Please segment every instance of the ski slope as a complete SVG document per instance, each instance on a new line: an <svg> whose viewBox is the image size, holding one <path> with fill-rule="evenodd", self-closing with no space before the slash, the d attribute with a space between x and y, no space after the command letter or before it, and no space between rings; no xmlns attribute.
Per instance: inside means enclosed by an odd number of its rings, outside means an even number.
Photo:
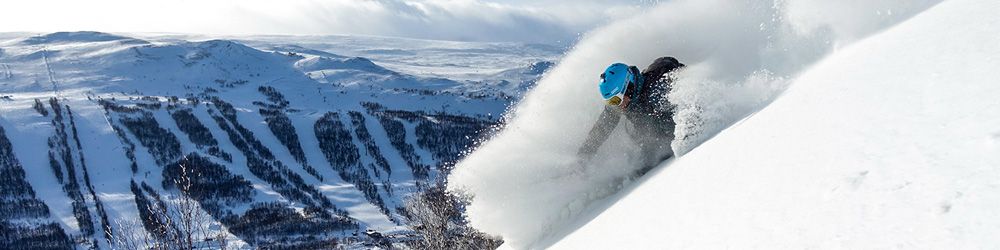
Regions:
<svg viewBox="0 0 1000 250"><path fill-rule="evenodd" d="M915 249L988 249L1000 247L1000 213L995 209L1000 203L1000 122L999 83L1000 32L999 3L990 1L956 0L946 1L904 23L833 54L793 80L790 88L769 106L733 126L642 181L637 187L592 221L554 245L551 249L720 249L724 248Z"/></svg>
<svg viewBox="0 0 1000 250"><path fill-rule="evenodd" d="M363 57L349 56L303 47L312 43L347 44L358 39L378 42L354 46L382 49L414 39L330 37L299 41L292 37L275 38L256 47L230 40L187 40L165 37L149 40L99 32L62 32L47 34L0 34L0 125L3 129L3 175L16 178L4 184L28 191L3 195L0 200L37 201L32 227L54 225L52 231L73 238L74 242L51 240L62 247L117 248L107 241L114 232L135 231L114 223L151 220L141 202L149 197L170 202L182 194L168 184L169 166L186 164L215 173L195 175L229 181L210 185L230 197L224 206L202 206L217 216L213 222L231 229L233 219L219 219L219 214L252 215L262 210L274 211L275 220L252 219L265 231L232 234L252 247L275 247L264 240L294 248L291 244L336 240L351 248L363 245L352 233L374 229L387 237L415 235L403 212L405 199L435 184L442 174L441 168L496 121L498 115L537 80L559 53L535 49L533 45L478 43L462 43L463 47L452 47L452 42L422 41L417 52L402 47L397 53L424 54L449 47L454 54L491 48L490 53L473 53L442 62L427 58L419 63L434 62L433 66L420 65L427 75L412 75L397 70L407 65L390 67ZM470 63L505 58L507 65L479 65L492 70L464 80L436 77L434 72L449 63ZM11 229L3 227L4 239L47 239L35 229ZM317 216L310 220L331 222L314 227L295 216L318 207L332 216ZM0 224L8 225L10 214L21 210L0 210ZM548 60L515 62L515 55ZM274 221L289 226L271 226Z"/></svg>
<svg viewBox="0 0 1000 250"><path fill-rule="evenodd" d="M854 43L902 23L936 5L940 1L781 1L771 2L728 0L696 1L668 1L649 11L589 32L519 105L508 114L509 122L503 130L469 155L449 177L449 190L471 197L467 218L477 229L504 237L507 247L521 249L547 248L588 222L633 188L645 186L627 177L639 167L636 147L625 134L631 124L622 123L592 162L580 162L575 155L603 106L596 92L597 73L613 61L644 67L658 56L673 56L689 66L676 74L677 80L668 98L675 105L677 128L673 151L683 154L697 148L731 125L754 119L756 112L767 106L808 72L810 68L825 58L839 54ZM732 146L742 150L714 156L728 159L748 148L766 150L769 140ZM622 213L638 215L635 219L642 220L662 214L624 209ZM615 235L631 233L626 224L606 230L617 230ZM809 148L813 141L797 140L796 147ZM595 248L585 240L575 247ZM782 182L771 178L757 178L762 182ZM776 124L775 130L788 130L786 125ZM728 183L711 179L699 179L709 183ZM643 199L637 203L650 203L661 199ZM831 112L817 111L812 115L827 115ZM650 235L661 235L651 229ZM719 206L704 209L724 209Z"/></svg>

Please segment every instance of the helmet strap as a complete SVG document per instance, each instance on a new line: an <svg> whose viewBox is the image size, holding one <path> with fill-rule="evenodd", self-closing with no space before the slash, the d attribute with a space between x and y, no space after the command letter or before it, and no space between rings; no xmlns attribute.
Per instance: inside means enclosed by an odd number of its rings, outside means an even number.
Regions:
<svg viewBox="0 0 1000 250"><path fill-rule="evenodd" d="M624 92L624 95L630 98L633 98L635 93L637 83L634 81L627 81L626 84Z"/></svg>

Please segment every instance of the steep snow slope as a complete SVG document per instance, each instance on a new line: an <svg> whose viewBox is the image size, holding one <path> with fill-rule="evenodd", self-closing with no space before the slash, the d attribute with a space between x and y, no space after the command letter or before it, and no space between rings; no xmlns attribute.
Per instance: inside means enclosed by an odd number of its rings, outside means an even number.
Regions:
<svg viewBox="0 0 1000 250"><path fill-rule="evenodd" d="M678 73L669 100L674 106L677 127L674 151L683 154L773 100L803 69L837 49L902 21L936 4L937 0L919 1L799 1L679 0L665 2L650 10L590 32L539 83L509 115L504 129L461 162L449 178L449 190L469 195L473 199L468 212L470 223L482 231L503 236L507 245L517 248L543 248L576 227L578 222L592 216L588 211L630 184L629 176L641 166L635 143L624 133L632 126L624 121L599 151L595 161L581 163L576 154L603 107L596 89L599 73L609 64L617 61L644 67L659 56L673 56L689 66Z"/></svg>
<svg viewBox="0 0 1000 250"><path fill-rule="evenodd" d="M602 214L555 245L553 249L790 248L857 249L919 248L936 249L987 249L1000 247L1000 213L996 208L1000 203L1000 88L1000 35L999 3L990 1L949 0L891 29L839 51L796 78L784 95L766 108L735 125L650 176Z"/></svg>

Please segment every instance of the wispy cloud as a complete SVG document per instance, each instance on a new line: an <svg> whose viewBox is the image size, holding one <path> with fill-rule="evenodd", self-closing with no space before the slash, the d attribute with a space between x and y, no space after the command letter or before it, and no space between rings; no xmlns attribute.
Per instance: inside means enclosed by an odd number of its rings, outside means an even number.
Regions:
<svg viewBox="0 0 1000 250"><path fill-rule="evenodd" d="M223 0L162 0L158 1L108 0L81 1L67 0L37 0L6 4L0 11L0 31L44 31L87 30L129 32L169 32L223 34L355 34L397 36L432 39L480 41L565 42L575 40L578 34L606 22L640 11L652 3L648 0L531 1L521 0L336 0L331 1L301 0L272 1L264 0L245 0L241 1Z"/></svg>

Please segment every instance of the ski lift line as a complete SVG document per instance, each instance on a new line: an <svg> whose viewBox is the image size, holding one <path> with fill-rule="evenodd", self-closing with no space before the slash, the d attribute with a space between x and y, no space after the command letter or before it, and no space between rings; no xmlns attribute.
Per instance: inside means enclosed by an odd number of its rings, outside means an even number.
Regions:
<svg viewBox="0 0 1000 250"><path fill-rule="evenodd" d="M53 95L57 97L61 97L59 92L57 83L55 79L54 73L51 67L47 54L47 48L44 48L40 51L42 52L43 62L46 68L48 78L52 86Z"/></svg>

